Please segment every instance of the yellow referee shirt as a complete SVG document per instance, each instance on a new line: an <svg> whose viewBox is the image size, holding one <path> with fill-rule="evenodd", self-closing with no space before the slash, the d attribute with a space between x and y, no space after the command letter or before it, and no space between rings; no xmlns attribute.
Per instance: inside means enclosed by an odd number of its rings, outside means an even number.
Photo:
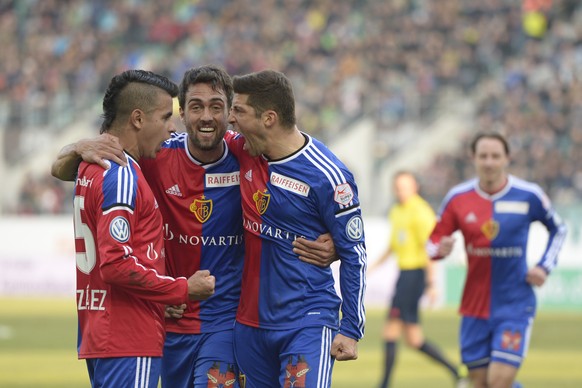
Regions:
<svg viewBox="0 0 582 388"><path fill-rule="evenodd" d="M428 203L417 194L408 200L403 204L399 203L391 208L389 215L389 219L391 227L390 248L393 253L396 257L399 268L403 270L408 270L426 268L429 259L425 247L427 241L436 223L436 217L434 212Z"/></svg>

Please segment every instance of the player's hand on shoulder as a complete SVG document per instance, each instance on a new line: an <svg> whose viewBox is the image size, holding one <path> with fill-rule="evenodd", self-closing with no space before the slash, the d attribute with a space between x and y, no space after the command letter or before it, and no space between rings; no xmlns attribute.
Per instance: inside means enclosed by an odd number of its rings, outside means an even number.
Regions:
<svg viewBox="0 0 582 388"><path fill-rule="evenodd" d="M448 256L452 251L454 246L455 240L456 239L452 236L443 236L440 241L438 249L438 255L444 257Z"/></svg>
<svg viewBox="0 0 582 388"><path fill-rule="evenodd" d="M296 239L293 243L293 252L297 254L301 261L321 267L328 267L332 263L338 259L337 253L335 247L331 234L327 233L319 236L314 242L303 238Z"/></svg>
<svg viewBox="0 0 582 388"><path fill-rule="evenodd" d="M528 270L526 277L526 280L529 284L540 287L541 286L545 283L547 277L547 273L542 267L538 266L534 266Z"/></svg>
<svg viewBox="0 0 582 388"><path fill-rule="evenodd" d="M335 358L338 361L356 360L358 358L357 345L357 340L348 337L341 334L337 334L334 339L332 343L331 350L331 356Z"/></svg>
<svg viewBox="0 0 582 388"><path fill-rule="evenodd" d="M169 305L165 307L165 318L172 318L177 319L182 318L187 306L186 304L182 304L180 305Z"/></svg>
<svg viewBox="0 0 582 388"><path fill-rule="evenodd" d="M208 298L214 294L215 288L215 277L207 270L199 270L194 273L188 280L188 292L190 300L204 300Z"/></svg>
<svg viewBox="0 0 582 388"><path fill-rule="evenodd" d="M109 168L108 160L115 162L122 166L127 164L126 158L121 145L117 137L107 133L105 133L91 139L80 140L76 145L76 152L83 160L89 163L98 164L105 169Z"/></svg>

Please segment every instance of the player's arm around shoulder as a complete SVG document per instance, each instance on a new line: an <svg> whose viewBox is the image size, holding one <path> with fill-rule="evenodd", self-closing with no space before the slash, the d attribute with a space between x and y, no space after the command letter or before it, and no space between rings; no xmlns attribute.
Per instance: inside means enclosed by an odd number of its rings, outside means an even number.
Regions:
<svg viewBox="0 0 582 388"><path fill-rule="evenodd" d="M57 156L51 167L51 174L58 179L65 181L74 181L80 161L97 164L105 169L109 169L108 159L124 166L126 165L126 159L122 147L119 142L118 138L109 134L103 134L92 139L84 139L72 144L63 147Z"/></svg>

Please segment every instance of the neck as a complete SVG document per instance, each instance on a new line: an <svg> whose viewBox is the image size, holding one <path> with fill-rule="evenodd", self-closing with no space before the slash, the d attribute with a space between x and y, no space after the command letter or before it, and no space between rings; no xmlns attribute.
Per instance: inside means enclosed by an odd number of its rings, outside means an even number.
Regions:
<svg viewBox="0 0 582 388"><path fill-rule="evenodd" d="M306 141L306 139L296 126L291 129L281 129L274 131L273 136L270 142L271 144L268 150L265 154L269 159L273 160L282 159L294 153L303 147Z"/></svg>
<svg viewBox="0 0 582 388"><path fill-rule="evenodd" d="M224 152L224 143L225 142L221 141L218 146L212 149L206 150L200 148L196 146L192 143L191 139L189 139L187 145L188 145L188 149L191 155L199 161L203 163L211 163L216 161L220 159Z"/></svg>
<svg viewBox="0 0 582 388"><path fill-rule="evenodd" d="M109 133L119 138L119 143L125 151L133 158L138 162L141 156L139 152L139 148L136 136L132 136L132 132L124 131L120 131L111 130Z"/></svg>
<svg viewBox="0 0 582 388"><path fill-rule="evenodd" d="M480 180L479 182L479 186L482 190L488 194L494 194L500 191L506 186L508 179L507 175L503 175L501 178L493 181L488 181Z"/></svg>

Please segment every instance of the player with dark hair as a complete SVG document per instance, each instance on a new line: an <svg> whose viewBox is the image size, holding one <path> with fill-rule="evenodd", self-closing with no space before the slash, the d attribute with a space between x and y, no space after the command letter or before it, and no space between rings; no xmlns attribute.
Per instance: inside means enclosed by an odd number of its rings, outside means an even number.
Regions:
<svg viewBox="0 0 582 388"><path fill-rule="evenodd" d="M434 303L436 292L433 266L425 249L428 238L436 222L436 217L432 208L419 194L419 187L414 174L408 171L398 171L393 178L394 188L398 203L391 207L389 217L391 229L388 247L379 259L370 268L370 272L377 268L393 255L396 256L399 273L395 291L383 331L383 338L385 342L385 356L384 373L380 387L388 387L396 357L397 343L403 332L408 345L428 356L446 368L457 382L457 386L464 386L467 382L459 373L457 368L435 344L425 338L419 319L419 303L423 293L428 297L430 303Z"/></svg>
<svg viewBox="0 0 582 388"><path fill-rule="evenodd" d="M231 146L241 165L241 188L246 247L241 298L235 326L235 352L239 366L246 376L247 387L330 387L333 361L357 359L357 341L363 336L365 320L364 302L366 259L363 225L356 185L352 175L338 158L320 142L299 130L296 126L293 89L287 77L279 72L267 70L233 78L235 94L229 120L235 130L242 133ZM312 239L330 230L341 263L340 274L341 299L336 293L331 269L315 266L298 260L292 249L292 243L299 235ZM343 312L340 325L339 308Z"/></svg>
<svg viewBox="0 0 582 388"><path fill-rule="evenodd" d="M177 86L163 76L140 70L129 70L113 77L103 100L104 120L101 131L116 137L125 151L126 167L107 161L110 167L107 171L100 166L83 162L79 165L75 188L74 207L74 223L77 271L77 304L79 323L78 350L79 358L86 359L91 385L97 387L156 387L160 374L162 350L165 334L163 326L164 304L179 304L187 302L189 298L200 300L209 297L214 291L215 278L207 271L198 271L188 279L165 276L165 254L163 245L162 218L152 191L145 181L138 163L147 158L154 158L164 142L175 129L171 121L172 111L172 99L178 92Z"/></svg>
<svg viewBox="0 0 582 388"><path fill-rule="evenodd" d="M224 70L215 66L202 66L185 71L178 95L180 115L186 129L185 133L175 135L164 144L156 159L142 164L143 172L157 199L164 219L165 247L168 258L166 267L170 275L177 276L202 268L208 269L216 276L216 291L212 297L202 302L191 302L186 306L168 306L166 325L167 334L162 363L162 386L167 387L202 387L218 385L237 386L238 369L233 352L232 328L239 300L244 252L241 206L239 164L226 145L235 134L227 130L227 118L232 99L232 80ZM66 177L68 166L79 156L97 162L101 155L119 152L108 139L78 141L76 145L65 147L53 165L53 171L58 173L58 177ZM306 241L299 247L306 256L322 265L331 261L333 246L331 239L323 237L316 241Z"/></svg>
<svg viewBox="0 0 582 388"><path fill-rule="evenodd" d="M558 255L566 235L566 228L545 194L538 185L517 178L507 173L509 161L509 145L504 136L495 132L481 132L474 137L471 146L477 177L452 188L444 199L439 211L438 222L430 238L428 246L429 255L434 259L440 259L450 254L455 240L452 233L458 230L463 234L468 261L468 272L460 308L462 319L460 339L462 361L467 365L474 387L511 387L527 351L536 307L536 300L533 286L542 286L557 263ZM545 251L536 265L528 269L526 253L530 223L540 221L550 233Z"/></svg>

